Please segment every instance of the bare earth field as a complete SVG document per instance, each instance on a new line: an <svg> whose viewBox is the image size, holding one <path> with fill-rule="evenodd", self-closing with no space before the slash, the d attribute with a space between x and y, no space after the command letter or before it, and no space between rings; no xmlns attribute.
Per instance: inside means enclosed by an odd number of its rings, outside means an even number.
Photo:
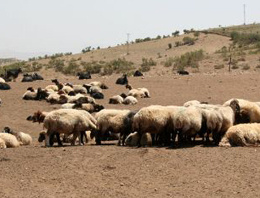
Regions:
<svg viewBox="0 0 260 198"><path fill-rule="evenodd" d="M169 75L165 76L147 76L143 79L130 77L129 80L133 87L147 87L151 93L151 99L139 99L139 103L135 106L113 105L108 104L108 97L127 91L123 86L115 85L116 75L107 78L95 77L91 80L80 81L73 77L65 77L59 74L48 72L42 73L46 80L30 83L20 83L21 76L15 82L10 83L12 89L8 91L0 91L0 96L3 102L0 108L0 131L7 125L16 131L21 131L31 134L34 139L33 145L12 149L6 149L0 150L0 198L8 197L12 198L21 197L43 197L47 198L58 197L125 197L129 198L140 197L259 197L260 169L260 148L256 147L243 148L239 147L230 148L210 147L205 147L198 141L196 145L190 147L174 149L160 148L139 148L119 147L113 142L105 142L105 145L97 146L92 142L84 146L71 146L46 148L37 142L38 133L42 130L42 125L37 124L26 121L27 116L38 110L49 111L59 107L59 105L51 105L44 101L25 101L21 99L28 86L39 87L44 87L50 83L50 79L56 77L62 82L69 82L81 84L96 80L104 81L110 88L104 91L106 99L99 101L107 108L121 108L136 109L153 104L170 105L181 105L186 101L194 99L221 104L232 97L248 99L254 101L260 101L260 72L221 74L195 74L188 76Z"/></svg>

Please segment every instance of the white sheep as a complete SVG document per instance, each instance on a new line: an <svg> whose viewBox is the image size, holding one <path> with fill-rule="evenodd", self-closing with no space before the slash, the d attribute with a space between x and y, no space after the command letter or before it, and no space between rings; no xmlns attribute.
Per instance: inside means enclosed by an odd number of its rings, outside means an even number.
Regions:
<svg viewBox="0 0 260 198"><path fill-rule="evenodd" d="M138 146L138 144L139 134L136 132L129 134L126 139L125 142L126 146ZM152 146L152 138L150 133L143 133L141 139L141 143L140 141L141 146Z"/></svg>
<svg viewBox="0 0 260 198"><path fill-rule="evenodd" d="M190 107L183 109L182 110L175 113L176 114L171 114L171 116L173 123L174 129L177 131L179 131L179 135L189 137L187 138L194 137L195 140L195 137L200 131L202 127L202 123L203 119L201 111L197 108L193 106L190 106Z"/></svg>
<svg viewBox="0 0 260 198"><path fill-rule="evenodd" d="M109 98L109 104L122 104L124 100L124 98L120 95L114 95L116 96L111 96L113 97Z"/></svg>
<svg viewBox="0 0 260 198"><path fill-rule="evenodd" d="M108 89L108 87L102 82L98 81L94 81L92 82L91 82L87 85L93 86L97 86L101 88L102 89Z"/></svg>
<svg viewBox="0 0 260 198"><path fill-rule="evenodd" d="M173 115L182 110L186 108L185 107L177 106L166 106L156 105L152 105L150 106L141 108L134 116L133 121L133 131L137 131L140 135L144 133L149 132L152 134L158 134L163 139L163 143L165 144L169 144L170 142L170 133L172 133L174 129L172 119ZM175 140L175 137L176 133L174 133L173 136L173 140Z"/></svg>
<svg viewBox="0 0 260 198"><path fill-rule="evenodd" d="M103 109L104 109L104 106L97 104L92 104L88 103L88 104L77 103L72 107L75 109L79 109L84 110L90 112L88 113L98 112Z"/></svg>
<svg viewBox="0 0 260 198"><path fill-rule="evenodd" d="M138 101L135 97L131 96L128 96L123 100L123 104L127 105L131 104L129 105L134 105L138 103Z"/></svg>
<svg viewBox="0 0 260 198"><path fill-rule="evenodd" d="M146 97L150 98L150 94L147 88L141 88L133 89L133 88L129 83L128 85L127 83L126 88L130 90L129 91L127 95L129 96L133 96L137 98L148 98Z"/></svg>
<svg viewBox="0 0 260 198"><path fill-rule="evenodd" d="M6 146L5 142L1 137L0 139L0 149L6 148Z"/></svg>
<svg viewBox="0 0 260 198"><path fill-rule="evenodd" d="M19 141L17 139L14 135L7 133L0 133L0 138L3 139L7 148L12 148L19 147L20 145Z"/></svg>
<svg viewBox="0 0 260 198"><path fill-rule="evenodd" d="M80 132L89 130L96 129L96 121L94 117L92 116L87 112L83 110L67 109L58 109L60 110L55 110L48 113L44 119L43 124L44 128L48 129L47 130L46 139L46 146L50 146L50 136L54 133L63 133L67 135L73 134L73 138L72 145L75 145L75 141L78 136L80 139Z"/></svg>
<svg viewBox="0 0 260 198"><path fill-rule="evenodd" d="M194 106L202 104L207 104L207 102L201 102L197 100L190 100L192 101L188 101L183 104L184 107Z"/></svg>
<svg viewBox="0 0 260 198"><path fill-rule="evenodd" d="M6 81L1 77L0 76L0 81L1 83L5 83Z"/></svg>
<svg viewBox="0 0 260 198"><path fill-rule="evenodd" d="M131 129L132 123L132 119L135 113L135 112L128 110L122 110L108 109L104 109L97 113L96 113L95 117L97 121L97 127L98 131L93 135L96 137L96 142L97 144L101 144L100 137L109 132L116 133L120 133L119 139L118 141L118 145L121 145L121 137L122 139L122 145L124 145L126 136L127 135L132 131Z"/></svg>
<svg viewBox="0 0 260 198"><path fill-rule="evenodd" d="M230 127L224 136L219 144L219 146L223 147L238 146L244 146L259 145L260 143L260 124L256 123L251 123L253 124L241 124L234 126Z"/></svg>
<svg viewBox="0 0 260 198"><path fill-rule="evenodd" d="M25 100L34 100L37 96L37 91L33 89L29 89L24 93L22 98Z"/></svg>
<svg viewBox="0 0 260 198"><path fill-rule="evenodd" d="M75 93L87 94L88 92L86 88L82 85L73 85L73 89Z"/></svg>
<svg viewBox="0 0 260 198"><path fill-rule="evenodd" d="M74 103L65 103L61 105L61 109L73 109L75 105Z"/></svg>
<svg viewBox="0 0 260 198"><path fill-rule="evenodd" d="M57 85L47 85L45 88L45 90L51 90L55 91L55 92L59 90L59 89Z"/></svg>
<svg viewBox="0 0 260 198"><path fill-rule="evenodd" d="M13 132L12 135L14 135L20 143L20 145L28 145L32 144L32 138L29 134L22 132Z"/></svg>

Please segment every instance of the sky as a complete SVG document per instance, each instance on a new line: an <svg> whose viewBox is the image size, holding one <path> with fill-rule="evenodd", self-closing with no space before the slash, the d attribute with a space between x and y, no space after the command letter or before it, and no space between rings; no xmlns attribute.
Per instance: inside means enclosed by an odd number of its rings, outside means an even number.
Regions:
<svg viewBox="0 0 260 198"><path fill-rule="evenodd" d="M243 4L246 4L246 23L260 23L260 13L259 15L260 4L260 0L220 0L216 1L208 0L120 0L0 0L0 58L11 57L26 58L34 56L64 52L80 53L82 49L88 46L96 47L98 46L102 47L115 46L126 42L128 32L130 35L130 40L135 40L136 38L155 37L158 35L168 35L177 30L189 29L193 28L196 30L207 29L212 27L236 25L244 24Z"/></svg>

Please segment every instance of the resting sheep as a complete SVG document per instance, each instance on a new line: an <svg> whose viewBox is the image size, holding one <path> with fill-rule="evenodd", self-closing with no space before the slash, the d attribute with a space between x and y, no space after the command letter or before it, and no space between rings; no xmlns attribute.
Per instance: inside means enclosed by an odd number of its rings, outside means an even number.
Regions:
<svg viewBox="0 0 260 198"><path fill-rule="evenodd" d="M0 133L0 139L4 140L5 144L7 148L12 148L19 147L20 145L19 141L17 139L14 135L7 133Z"/></svg>
<svg viewBox="0 0 260 198"><path fill-rule="evenodd" d="M127 105L131 104L129 105L134 105L138 103L138 101L135 97L131 96L128 96L123 100L123 104Z"/></svg>
<svg viewBox="0 0 260 198"><path fill-rule="evenodd" d="M138 146L138 144L139 134L136 132L129 134L126 139L125 142L126 146ZM148 147L152 146L152 138L150 133L146 133L142 135L140 145L143 146L150 146Z"/></svg>
<svg viewBox="0 0 260 198"><path fill-rule="evenodd" d="M4 130L5 133L8 133L14 135L20 143L20 145L30 145L32 142L32 138L29 134L22 132L15 132L8 127L5 127Z"/></svg>
<svg viewBox="0 0 260 198"><path fill-rule="evenodd" d="M150 98L150 94L147 88L141 88L133 89L133 88L129 83L128 85L127 83L126 88L130 90L129 91L127 95L129 96L133 96L137 98Z"/></svg>
<svg viewBox="0 0 260 198"><path fill-rule="evenodd" d="M219 146L223 147L238 146L250 146L259 145L260 143L260 124L256 123L251 123L253 124L241 124L234 126L230 127L224 136L219 144Z"/></svg>

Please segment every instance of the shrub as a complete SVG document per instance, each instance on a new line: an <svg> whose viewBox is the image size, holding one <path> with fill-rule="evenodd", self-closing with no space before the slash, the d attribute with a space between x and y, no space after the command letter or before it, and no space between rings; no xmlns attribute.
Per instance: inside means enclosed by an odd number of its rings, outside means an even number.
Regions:
<svg viewBox="0 0 260 198"><path fill-rule="evenodd" d="M64 60L58 59L51 59L48 64L49 65L48 68L54 68L56 72L62 72L65 65L64 62Z"/></svg>
<svg viewBox="0 0 260 198"><path fill-rule="evenodd" d="M86 53L91 51L91 46L89 46L87 47L83 49L82 48L82 53Z"/></svg>
<svg viewBox="0 0 260 198"><path fill-rule="evenodd" d="M72 61L71 60L68 64L68 66L63 68L63 73L66 74L71 74L75 75L78 70L79 70L79 66L76 62Z"/></svg>
<svg viewBox="0 0 260 198"><path fill-rule="evenodd" d="M218 64L220 65L215 65L214 68L216 69L220 69L224 68L224 64Z"/></svg>
<svg viewBox="0 0 260 198"><path fill-rule="evenodd" d="M174 60L174 58L170 57L164 62L164 66L166 67L170 67L173 66Z"/></svg>
<svg viewBox="0 0 260 198"><path fill-rule="evenodd" d="M200 33L200 32L197 31L192 34L196 37L199 37Z"/></svg>
<svg viewBox="0 0 260 198"><path fill-rule="evenodd" d="M190 37L184 37L183 40L183 44L186 45L194 45L195 43L195 39Z"/></svg>
<svg viewBox="0 0 260 198"><path fill-rule="evenodd" d="M182 42L178 41L175 42L175 47L178 47L182 45Z"/></svg>
<svg viewBox="0 0 260 198"><path fill-rule="evenodd" d="M203 50L196 50L198 51L188 52L184 54L179 57L176 57L174 60L174 69L182 70L186 67L198 68L199 67L198 62L202 60L204 57L204 55Z"/></svg>
<svg viewBox="0 0 260 198"><path fill-rule="evenodd" d="M247 64L246 64L242 66L242 70L249 70L250 68L251 67Z"/></svg>
<svg viewBox="0 0 260 198"><path fill-rule="evenodd" d="M172 44L170 43L168 43L168 48L171 49L172 48Z"/></svg>
<svg viewBox="0 0 260 198"><path fill-rule="evenodd" d="M180 35L178 34L181 32L178 31L176 31L172 33L172 36L176 37Z"/></svg>

